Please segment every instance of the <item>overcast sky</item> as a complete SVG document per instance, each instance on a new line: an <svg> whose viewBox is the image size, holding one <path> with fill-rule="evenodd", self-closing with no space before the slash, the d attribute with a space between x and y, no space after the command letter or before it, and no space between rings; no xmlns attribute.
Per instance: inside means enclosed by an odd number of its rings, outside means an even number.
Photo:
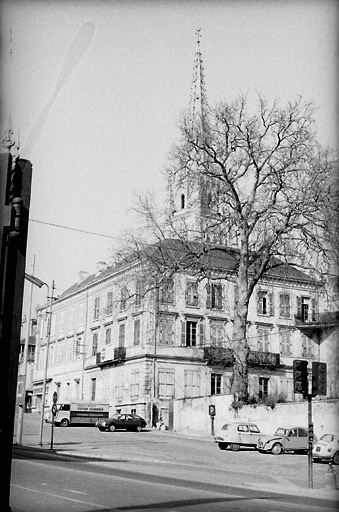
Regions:
<svg viewBox="0 0 339 512"><path fill-rule="evenodd" d="M295 99L298 94L315 104L320 142L333 147L337 146L338 130L338 1L332 1L180 1L58 1L9 0L1 2L1 79L2 107L1 129L4 133L10 112L14 130L20 129L21 156L33 163L33 176L26 272L32 273L32 260L36 256L35 275L49 284L55 279L57 295L76 281L80 270L94 272L98 261L107 260L113 240L40 223L45 222L119 238L120 233L133 222L132 208L136 192L145 192L149 189L160 190L164 184L162 174L168 153L178 134L177 124L180 113L188 107L196 46L196 29L201 28L201 48L204 65L208 100L211 105L220 99L233 100L242 92L258 91L270 99L279 98L284 102ZM34 291L35 301L43 302L43 293L39 291Z"/></svg>

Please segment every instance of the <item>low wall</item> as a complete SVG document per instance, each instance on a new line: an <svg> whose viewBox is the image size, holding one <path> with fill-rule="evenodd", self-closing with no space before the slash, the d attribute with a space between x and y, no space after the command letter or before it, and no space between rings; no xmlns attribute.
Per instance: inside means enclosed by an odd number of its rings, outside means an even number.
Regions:
<svg viewBox="0 0 339 512"><path fill-rule="evenodd" d="M308 427L308 405L307 401L288 403L277 403L273 409L263 405L251 406L247 405L236 411L231 407L233 400L233 395L218 396L189 399L174 400L174 431L188 430L206 434L211 434L211 419L209 415L209 405L215 405L216 411L214 426L216 432L225 422L238 421L248 421L256 423L261 431L268 433L274 432L278 427L299 426ZM339 433L339 400L316 400L312 399L312 412L315 435L319 438L325 433Z"/></svg>

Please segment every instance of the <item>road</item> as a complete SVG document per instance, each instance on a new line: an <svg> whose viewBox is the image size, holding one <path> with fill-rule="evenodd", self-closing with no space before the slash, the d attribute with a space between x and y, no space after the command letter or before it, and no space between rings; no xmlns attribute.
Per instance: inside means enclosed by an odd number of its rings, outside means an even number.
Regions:
<svg viewBox="0 0 339 512"><path fill-rule="evenodd" d="M316 512L336 510L336 503L327 499L293 493L287 495L232 485L204 482L205 471L191 473L188 468L184 479L177 467L177 476L170 477L162 464L153 465L153 471L148 473L147 466L135 468L132 464L128 469L121 469L116 462L102 462L93 464L89 459L66 456L58 456L53 453L17 449L13 464L11 498L12 512L60 512L65 510L77 512L106 511L155 511L159 510L197 512L228 510L248 512L281 511L301 511Z"/></svg>
<svg viewBox="0 0 339 512"><path fill-rule="evenodd" d="M15 448L12 474L11 503L13 512L36 512L73 510L77 512L87 512L99 510L138 510L207 511L222 510L253 511L336 510L337 491L327 491L323 489L328 466L324 464L314 464L314 489L307 489L307 457L303 455L286 455L276 456L261 454L253 450L244 450L239 452L221 451L208 435L201 436L157 431L146 431L139 434L123 432L101 433L96 428L55 428L54 450L50 450L50 424L45 427L43 449L38 449L38 421L33 417L25 421L23 443L27 446Z"/></svg>

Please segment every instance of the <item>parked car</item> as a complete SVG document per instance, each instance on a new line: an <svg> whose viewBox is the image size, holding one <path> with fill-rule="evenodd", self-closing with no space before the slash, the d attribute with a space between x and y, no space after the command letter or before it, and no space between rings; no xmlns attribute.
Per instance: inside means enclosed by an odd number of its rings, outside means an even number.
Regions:
<svg viewBox="0 0 339 512"><path fill-rule="evenodd" d="M258 436L260 435L260 431L257 425L253 423L241 422L233 422L224 424L222 428L218 431L215 437L215 441L218 445L221 450L225 450L229 448L234 451L239 450L241 446L251 447L256 448Z"/></svg>
<svg viewBox="0 0 339 512"><path fill-rule="evenodd" d="M332 462L337 465L339 464L339 436L332 434L324 434L319 440L316 444L314 444L312 453L314 461L327 460Z"/></svg>
<svg viewBox="0 0 339 512"><path fill-rule="evenodd" d="M258 451L263 452L270 452L276 455L278 455L283 452L294 451L308 451L308 429L301 427L291 427L289 428L278 428L273 435L267 436L260 436L258 440L257 447Z"/></svg>
<svg viewBox="0 0 339 512"><path fill-rule="evenodd" d="M127 414L118 414L118 413L109 418L100 420L96 422L96 427L101 431L109 431L113 432L116 430L127 430L132 431L132 430L140 432L147 424L145 420L141 417L137 415Z"/></svg>

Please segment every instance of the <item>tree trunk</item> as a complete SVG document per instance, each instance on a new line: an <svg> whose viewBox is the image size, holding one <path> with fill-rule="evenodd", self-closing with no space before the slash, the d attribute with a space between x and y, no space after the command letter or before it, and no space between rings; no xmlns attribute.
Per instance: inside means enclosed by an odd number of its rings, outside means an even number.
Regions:
<svg viewBox="0 0 339 512"><path fill-rule="evenodd" d="M234 364L232 382L232 391L236 402L241 401L247 401L248 397L248 362L249 348L247 340L248 293L248 240L245 234L242 239L240 251L239 266L235 289L234 319L233 320L233 338L232 342L233 346Z"/></svg>

